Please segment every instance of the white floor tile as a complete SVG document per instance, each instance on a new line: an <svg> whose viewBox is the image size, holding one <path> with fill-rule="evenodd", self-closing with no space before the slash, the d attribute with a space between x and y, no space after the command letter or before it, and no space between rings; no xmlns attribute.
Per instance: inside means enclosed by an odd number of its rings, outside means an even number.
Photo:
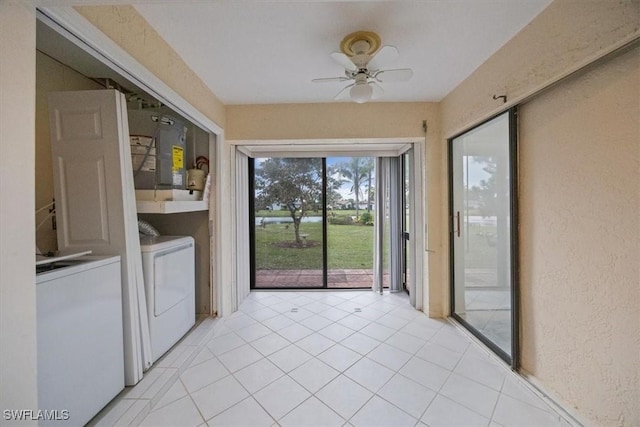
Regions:
<svg viewBox="0 0 640 427"><path fill-rule="evenodd" d="M295 344L305 351L314 356L316 356L322 352L326 350L336 344L334 341L324 336L317 333L315 333L302 339Z"/></svg>
<svg viewBox="0 0 640 427"><path fill-rule="evenodd" d="M504 366L498 365L498 362L487 357L482 360L478 358L465 355L461 359L454 370L455 373L459 374L471 379L495 390L499 391L501 388L508 371Z"/></svg>
<svg viewBox="0 0 640 427"><path fill-rule="evenodd" d="M352 365L363 357L361 354L345 347L340 344L337 344L317 356L318 358L326 363L333 368L341 372L347 369Z"/></svg>
<svg viewBox="0 0 640 427"><path fill-rule="evenodd" d="M157 403L153 408L153 410L158 409L183 397L187 395L187 391L184 387L181 381L176 381L167 391L161 399Z"/></svg>
<svg viewBox="0 0 640 427"><path fill-rule="evenodd" d="M405 333L403 332L397 332L387 339L385 343L411 354L415 354L419 349L423 347L426 341Z"/></svg>
<svg viewBox="0 0 640 427"><path fill-rule="evenodd" d="M208 421L208 426L241 427L268 427L274 425L275 421L255 400L252 396L235 405Z"/></svg>
<svg viewBox="0 0 640 427"><path fill-rule="evenodd" d="M549 406L539 397L530 390L524 385L510 375L507 375L501 390L501 393L546 411L550 410Z"/></svg>
<svg viewBox="0 0 640 427"><path fill-rule="evenodd" d="M383 343L367 354L367 358L371 359L392 370L395 371L399 370L412 356L408 353L384 343Z"/></svg>
<svg viewBox="0 0 640 427"><path fill-rule="evenodd" d="M241 329L253 324L258 323L254 319L247 315L243 313L236 316L230 316L226 320L224 324L226 327L234 331ZM237 312L233 314L237 314L241 312Z"/></svg>
<svg viewBox="0 0 640 427"><path fill-rule="evenodd" d="M207 420L215 416L248 397L249 395L243 386L232 376L228 376L205 387L190 394L203 417Z"/></svg>
<svg viewBox="0 0 640 427"><path fill-rule="evenodd" d="M258 361L238 371L234 374L235 378L251 393L254 393L263 388L272 382L283 376L285 373L266 358Z"/></svg>
<svg viewBox="0 0 640 427"><path fill-rule="evenodd" d="M317 315L313 315L301 321L300 324L314 331L317 331L331 324L333 322L325 317Z"/></svg>
<svg viewBox="0 0 640 427"><path fill-rule="evenodd" d="M396 331L393 329L386 326L375 323L373 323L361 329L360 332L366 335L379 341L384 341L391 337Z"/></svg>
<svg viewBox="0 0 640 427"><path fill-rule="evenodd" d="M396 427L407 426L415 426L418 420L386 401L377 396L375 396L366 403L350 421L355 426L374 426L387 427L392 426Z"/></svg>
<svg viewBox="0 0 640 427"><path fill-rule="evenodd" d="M420 420L430 426L437 427L487 427L489 423L488 419L465 407L460 405L445 397L437 395Z"/></svg>
<svg viewBox="0 0 640 427"><path fill-rule="evenodd" d="M336 323L334 323L320 330L319 333L335 341L335 342L339 342L343 340L354 333L354 330L341 325Z"/></svg>
<svg viewBox="0 0 640 427"><path fill-rule="evenodd" d="M252 292L237 312L217 323L214 337L208 338L212 327L194 331L188 343L177 346L134 388L130 389L125 399L110 405L110 410L96 420L98 425L127 425L144 421L145 425L204 425L205 419L212 426L342 425L347 427L364 425L475 426L563 426L560 416L539 397L510 374L507 369L448 322L429 318L409 306L407 295L386 293L382 296L366 291L336 292L301 292ZM191 358L190 365L173 384L179 370ZM195 353L203 339L209 340L199 353Z"/></svg>
<svg viewBox="0 0 640 427"><path fill-rule="evenodd" d="M190 366L194 366L204 362L213 358L214 356L212 352L206 347L203 347L198 353L195 358L191 361Z"/></svg>
<svg viewBox="0 0 640 427"><path fill-rule="evenodd" d="M312 396L280 420L278 424L284 427L290 426L293 427L316 427L320 426L325 427L339 427L344 425L346 421L336 413L319 400Z"/></svg>
<svg viewBox="0 0 640 427"><path fill-rule="evenodd" d="M250 343L250 345L260 352L262 355L267 356L291 344L290 342L281 336L274 332L271 333Z"/></svg>
<svg viewBox="0 0 640 427"><path fill-rule="evenodd" d="M426 325L418 323L414 321L401 328L400 331L407 334L411 335L424 340L430 340L434 336L435 336L438 330Z"/></svg>
<svg viewBox="0 0 640 427"><path fill-rule="evenodd" d="M289 341L293 343L300 340L305 337L313 333L314 331L306 327L296 323L281 329L276 332Z"/></svg>
<svg viewBox="0 0 640 427"><path fill-rule="evenodd" d="M453 327L448 328L444 327L431 339L431 342L435 343L449 349L460 353L465 352L468 347L470 343L470 340L459 332Z"/></svg>
<svg viewBox="0 0 640 427"><path fill-rule="evenodd" d="M218 358L231 373L235 372L259 360L264 356L248 344L244 345L221 355Z"/></svg>
<svg viewBox="0 0 640 427"><path fill-rule="evenodd" d="M499 393L487 387L454 373L448 378L446 382L440 390L440 394L480 414L487 418L491 418L499 395Z"/></svg>
<svg viewBox="0 0 640 427"><path fill-rule="evenodd" d="M382 317L374 321L377 323L389 327L393 329L398 330L407 325L409 322L408 320L398 317L392 314L387 314Z"/></svg>
<svg viewBox="0 0 640 427"><path fill-rule="evenodd" d="M328 309L332 307L331 306L323 302L315 300L311 303L304 306L305 309L317 314L323 312Z"/></svg>
<svg viewBox="0 0 640 427"><path fill-rule="evenodd" d="M250 316L256 320L260 322L261 322L279 315L279 313L278 312L267 307L265 307L260 310L249 313Z"/></svg>
<svg viewBox="0 0 640 427"><path fill-rule="evenodd" d="M377 394L417 419L420 418L435 396L435 392L401 375L395 375L379 390Z"/></svg>
<svg viewBox="0 0 640 427"><path fill-rule="evenodd" d="M251 342L273 332L270 329L259 323L257 323L238 330L236 332L241 338L247 342Z"/></svg>
<svg viewBox="0 0 640 427"><path fill-rule="evenodd" d="M450 374L450 371L416 357L412 357L400 370L399 373L437 392L442 386Z"/></svg>
<svg viewBox="0 0 640 427"><path fill-rule="evenodd" d="M328 319L335 322L349 315L350 313L340 309L333 307L319 313L319 315Z"/></svg>
<svg viewBox="0 0 640 427"><path fill-rule="evenodd" d="M295 345L290 345L269 356L268 359L286 373L287 373L301 365L313 357Z"/></svg>
<svg viewBox="0 0 640 427"><path fill-rule="evenodd" d="M344 372L344 375L373 392L377 392L394 374L395 372L366 357L360 360Z"/></svg>
<svg viewBox="0 0 640 427"><path fill-rule="evenodd" d="M288 376L284 376L277 380L253 395L260 404L274 419L278 420L300 404L310 396L310 393Z"/></svg>
<svg viewBox="0 0 640 427"><path fill-rule="evenodd" d="M312 393L316 392L338 376L340 373L323 362L315 358L314 358L295 369L289 373L290 377L300 384L306 389Z"/></svg>
<svg viewBox="0 0 640 427"><path fill-rule="evenodd" d="M504 394L501 394L498 400L493 417L493 420L500 424L511 427L537 427L542 426L546 427L561 426L560 418L557 414L542 410L536 407L527 404Z"/></svg>
<svg viewBox="0 0 640 427"><path fill-rule="evenodd" d="M350 419L374 394L343 375L340 375L317 393L316 396L318 398L345 419Z"/></svg>
<svg viewBox="0 0 640 427"><path fill-rule="evenodd" d="M224 366L217 358L213 358L193 367L189 368L181 374L180 378L188 392L193 392L217 380L229 375L229 371Z"/></svg>
<svg viewBox="0 0 640 427"><path fill-rule="evenodd" d="M359 332L356 332L342 341L341 344L346 347L359 353L365 355L382 343L381 342Z"/></svg>
<svg viewBox="0 0 640 427"><path fill-rule="evenodd" d="M110 427L116 425L117 421L131 408L134 403L139 401L132 399L121 399L116 402L112 402L108 407L103 410L103 413L100 414L100 418L89 423L88 426L95 427Z"/></svg>
<svg viewBox="0 0 640 427"><path fill-rule="evenodd" d="M356 316L355 314L351 314L335 322L341 325L357 331L370 324L372 322L362 317Z"/></svg>
<svg viewBox="0 0 640 427"><path fill-rule="evenodd" d="M451 350L434 343L429 342L416 352L416 356L440 366L448 370L453 370L461 359L463 354Z"/></svg>
<svg viewBox="0 0 640 427"><path fill-rule="evenodd" d="M281 314L276 316L268 319L262 322L263 325L267 327L276 332L286 327L293 325L295 322L291 319Z"/></svg>
<svg viewBox="0 0 640 427"><path fill-rule="evenodd" d="M140 426L186 426L184 427L192 426L196 427L205 422L190 397L186 396L170 404L151 412L142 422Z"/></svg>
<svg viewBox="0 0 640 427"><path fill-rule="evenodd" d="M227 334L219 336L215 336L207 343L207 347L213 354L217 356L241 346L247 343L239 337L235 332L232 332Z"/></svg>

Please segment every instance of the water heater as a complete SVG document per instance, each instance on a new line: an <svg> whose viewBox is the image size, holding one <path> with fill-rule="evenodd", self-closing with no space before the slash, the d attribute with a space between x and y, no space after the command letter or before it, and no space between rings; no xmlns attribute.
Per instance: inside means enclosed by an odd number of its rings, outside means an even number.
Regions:
<svg viewBox="0 0 640 427"><path fill-rule="evenodd" d="M186 182L185 165L185 145L187 129L183 121L171 115L153 110L142 110L128 110L131 151L134 176L134 184L136 189L185 189Z"/></svg>

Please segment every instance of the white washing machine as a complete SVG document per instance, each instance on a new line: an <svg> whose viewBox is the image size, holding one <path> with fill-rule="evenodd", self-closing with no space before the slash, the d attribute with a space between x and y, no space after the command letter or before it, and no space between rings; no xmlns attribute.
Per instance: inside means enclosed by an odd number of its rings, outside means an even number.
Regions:
<svg viewBox="0 0 640 427"><path fill-rule="evenodd" d="M153 363L157 360L182 337L195 323L195 254L194 241L192 237L166 236L141 236L140 240L151 343Z"/></svg>

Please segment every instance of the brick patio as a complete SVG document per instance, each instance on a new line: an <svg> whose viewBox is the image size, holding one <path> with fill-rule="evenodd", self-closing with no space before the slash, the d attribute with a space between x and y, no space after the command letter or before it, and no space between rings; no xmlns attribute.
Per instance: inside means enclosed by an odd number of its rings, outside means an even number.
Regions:
<svg viewBox="0 0 640 427"><path fill-rule="evenodd" d="M256 270L256 288L323 288L323 283L322 270ZM349 269L333 269L328 271L328 288L332 289L347 288L370 288L373 283L373 270ZM385 288L388 286L388 274L385 274L383 279Z"/></svg>

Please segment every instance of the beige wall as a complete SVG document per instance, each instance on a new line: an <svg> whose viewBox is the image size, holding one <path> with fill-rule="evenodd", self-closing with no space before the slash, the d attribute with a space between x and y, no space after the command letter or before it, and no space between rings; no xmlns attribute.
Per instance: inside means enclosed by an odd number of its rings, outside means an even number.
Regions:
<svg viewBox="0 0 640 427"><path fill-rule="evenodd" d="M522 332L522 367L596 425L640 425L640 123L640 49L636 49L585 75L564 84L524 105L520 111L520 165Z"/></svg>
<svg viewBox="0 0 640 427"><path fill-rule="evenodd" d="M225 132L229 141L240 140L336 139L363 138L417 138L424 141L423 120L427 120L426 151L427 163L423 171L423 190L428 201L427 206L439 206L442 199L441 189L446 181L444 170L441 166L445 158L444 146L438 143L441 139L439 105L435 103L371 103L365 104L343 103L326 104L245 105L235 105L227 106L227 119ZM426 247L434 252L423 253L425 263L424 270L430 284L424 293L423 303L424 311L437 318L444 314L444 298L441 285L443 276L447 270L443 270L442 223L442 209L434 208L428 214L428 232Z"/></svg>
<svg viewBox="0 0 640 427"><path fill-rule="evenodd" d="M36 140L35 169L36 209L51 203L54 197L53 180L47 94L53 91L102 89L101 86L78 73L54 60L42 53L36 51ZM43 253L57 250L57 243L56 232L52 227L51 221L47 220L36 232L36 244ZM48 209L36 215L37 224L45 220L48 214Z"/></svg>
<svg viewBox="0 0 640 427"><path fill-rule="evenodd" d="M0 1L0 227L0 409L37 409L36 306L36 293L34 263L35 254L34 180L33 167L34 163L35 93L35 9L27 2L11 1ZM2 425L36 425L36 422L8 422L2 416Z"/></svg>
<svg viewBox="0 0 640 427"><path fill-rule="evenodd" d="M638 219L640 192L638 106L639 90L638 50L597 68L589 74L566 81L523 105L520 112L520 163L522 319L521 333L522 367L532 380L587 421L596 425L640 425L639 387L640 319L638 314L640 276L639 271L640 230ZM442 101L442 136L449 137L506 107L491 99L493 94L507 94L511 103L535 93L548 84L639 35L640 1L580 1L556 0L534 20Z"/></svg>
<svg viewBox="0 0 640 427"><path fill-rule="evenodd" d="M132 5L119 5L115 6L79 6L75 9L90 22L105 34L192 105L222 128L225 122L225 107L211 90L204 83L184 62L180 57L159 35L144 19Z"/></svg>
<svg viewBox="0 0 640 427"><path fill-rule="evenodd" d="M289 104L267 105L227 105L227 119L225 129L226 138L230 140L248 140L364 138L424 137L422 121L426 119L435 125L428 136L435 137L438 119L438 106L432 103L369 103L365 104L343 103L332 103L328 104Z"/></svg>
<svg viewBox="0 0 640 427"><path fill-rule="evenodd" d="M557 78L589 62L612 46L638 36L640 24L640 0L555 0L531 22L444 99L442 105L443 135L448 138L465 129L471 123L488 117L491 113L503 107L501 100L492 100L493 95L507 95L509 101L520 99L529 95Z"/></svg>

